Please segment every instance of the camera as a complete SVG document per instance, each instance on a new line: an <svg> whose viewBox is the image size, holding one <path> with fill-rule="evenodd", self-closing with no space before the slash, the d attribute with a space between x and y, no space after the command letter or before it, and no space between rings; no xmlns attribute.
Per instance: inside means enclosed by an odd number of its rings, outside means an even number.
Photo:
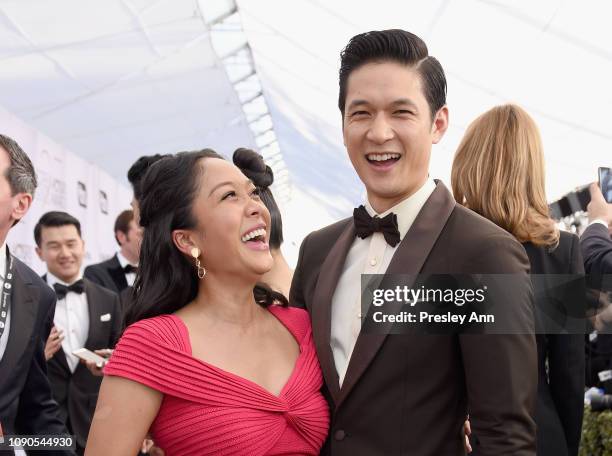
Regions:
<svg viewBox="0 0 612 456"><path fill-rule="evenodd" d="M590 197L589 186L588 184L578 188L578 189L567 194L560 199L548 205L551 217L556 220L560 220L580 212L586 211L588 203L590 202Z"/></svg>
<svg viewBox="0 0 612 456"><path fill-rule="evenodd" d="M606 394L604 395L598 395L591 397L590 406L592 411L596 411L612 410L612 395Z"/></svg>

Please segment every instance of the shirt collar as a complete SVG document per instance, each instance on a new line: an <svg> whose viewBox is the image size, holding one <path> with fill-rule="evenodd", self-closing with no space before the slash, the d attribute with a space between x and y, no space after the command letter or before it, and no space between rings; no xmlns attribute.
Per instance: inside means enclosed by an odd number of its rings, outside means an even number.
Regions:
<svg viewBox="0 0 612 456"><path fill-rule="evenodd" d="M56 283L67 286L68 286L72 285L61 280L51 273L51 272L47 271L47 284L52 287ZM73 283L77 282L78 280L82 279L82 276L79 276Z"/></svg>
<svg viewBox="0 0 612 456"><path fill-rule="evenodd" d="M122 269L124 269L127 265L131 265L131 263L124 257L120 251L118 251L116 255L118 260L120 264ZM131 266L137 267L137 265L133 265Z"/></svg>
<svg viewBox="0 0 612 456"><path fill-rule="evenodd" d="M372 217L376 215L381 218L392 212L397 215L400 238L403 239L422 208L427 200L435 190L436 185L432 178L428 177L425 183L414 193L383 213L379 214L373 209L367 198L365 202L365 208Z"/></svg>
<svg viewBox="0 0 612 456"><path fill-rule="evenodd" d="M4 242L0 248L0 276L4 278L6 274L6 263L7 249L6 242Z"/></svg>

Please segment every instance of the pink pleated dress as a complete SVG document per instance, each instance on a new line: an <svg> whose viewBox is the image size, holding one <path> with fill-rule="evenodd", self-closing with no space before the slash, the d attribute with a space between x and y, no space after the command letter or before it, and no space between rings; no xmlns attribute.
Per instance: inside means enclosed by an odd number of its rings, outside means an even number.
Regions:
<svg viewBox="0 0 612 456"><path fill-rule="evenodd" d="M327 403L320 392L322 377L314 346L308 313L301 309L270 306L269 311L283 323L299 343L300 352L293 371L278 397L255 383L193 357L187 328L180 318L172 315L165 315L140 321L130 327L125 331L104 371L105 375L119 376L138 382L161 392L164 396L159 412L151 427L151 433L157 445L164 450L167 456L210 455L233 455L237 456L318 455L329 429L329 411Z"/></svg>

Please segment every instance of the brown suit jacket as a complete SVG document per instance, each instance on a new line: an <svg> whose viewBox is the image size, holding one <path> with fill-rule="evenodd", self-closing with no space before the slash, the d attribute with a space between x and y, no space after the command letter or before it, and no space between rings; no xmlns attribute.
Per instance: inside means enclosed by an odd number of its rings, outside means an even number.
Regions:
<svg viewBox="0 0 612 456"><path fill-rule="evenodd" d="M537 353L534 332L533 299L528 260L524 248L509 234L481 216L455 203L445 186L440 181L399 246L387 270L388 274L449 273L524 274L516 291L516 315L525 335L383 335L361 333L358 338L341 389L330 346L331 300L349 249L356 237L352 217L310 234L302 243L290 295L292 305L305 308L310 312L316 348L325 380L324 393L329 402L332 414L330 434L321 454L335 455L386 455L436 456L465 454L461 433L466 414L470 414L475 454L495 456L509 455L520 456L535 455L536 429L534 420L537 385Z"/></svg>

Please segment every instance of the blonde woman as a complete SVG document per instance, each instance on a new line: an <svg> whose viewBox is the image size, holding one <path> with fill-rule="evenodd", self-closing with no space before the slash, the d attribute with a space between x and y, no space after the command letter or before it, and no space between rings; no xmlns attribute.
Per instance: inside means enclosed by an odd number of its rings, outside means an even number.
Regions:
<svg viewBox="0 0 612 456"><path fill-rule="evenodd" d="M545 191L544 159L540 135L534 120L519 106L508 104L491 109L476 119L469 127L457 150L452 167L452 188L456 201L484 216L512 234L523 244L530 260L532 274L571 274L584 273L577 235L559 231L549 214ZM553 456L578 455L583 409L584 375L584 341L582 335L537 335L539 380L536 420L538 432L538 456Z"/></svg>

